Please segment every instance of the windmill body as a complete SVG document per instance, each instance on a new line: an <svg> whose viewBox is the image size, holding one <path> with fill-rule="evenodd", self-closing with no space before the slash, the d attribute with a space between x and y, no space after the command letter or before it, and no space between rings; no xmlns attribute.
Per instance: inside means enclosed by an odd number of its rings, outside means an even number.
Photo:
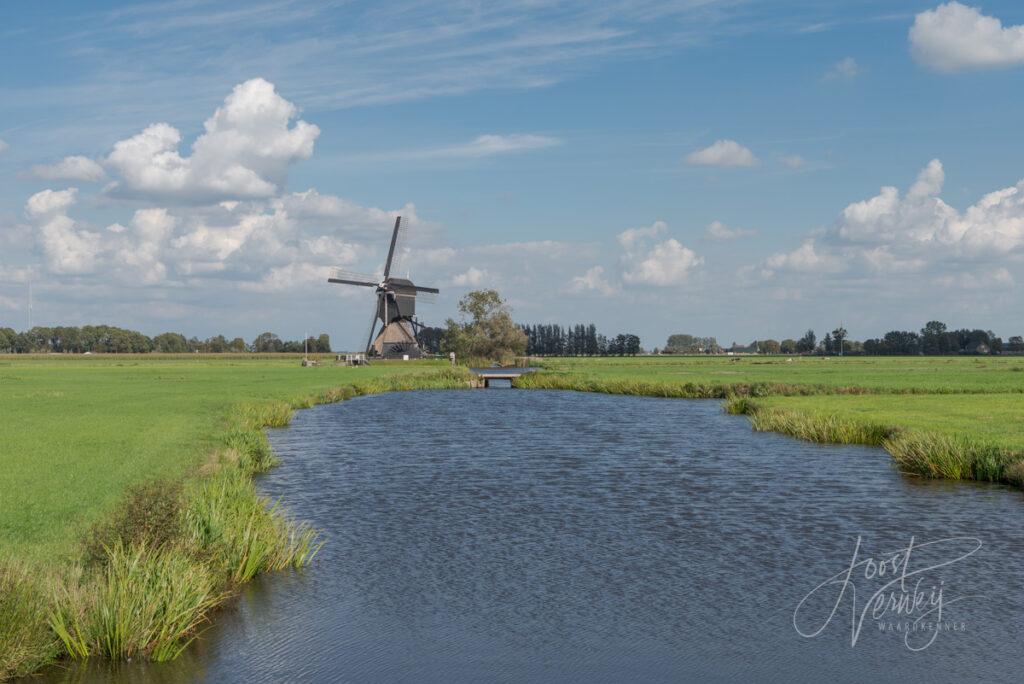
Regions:
<svg viewBox="0 0 1024 684"><path fill-rule="evenodd" d="M417 334L420 324L415 318L417 296L434 296L440 291L436 288L417 286L410 279L390 276L401 229L401 217L397 217L395 223L383 277L377 278L338 270L328 281L332 283L375 288L376 302L367 341L366 355L387 358L420 358L422 353L417 341Z"/></svg>

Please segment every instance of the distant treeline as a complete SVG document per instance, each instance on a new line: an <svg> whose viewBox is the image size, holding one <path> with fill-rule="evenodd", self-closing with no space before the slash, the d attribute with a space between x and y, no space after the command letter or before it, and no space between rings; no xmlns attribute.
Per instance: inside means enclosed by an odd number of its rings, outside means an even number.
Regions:
<svg viewBox="0 0 1024 684"><path fill-rule="evenodd" d="M881 337L859 341L848 339L848 332L841 327L829 332L819 341L813 330L807 330L799 339L785 339L780 341L772 339L757 340L748 345L733 344L729 347L721 347L714 338L680 334L670 336L662 353L692 354L697 353L712 354L729 353L855 355L955 355L966 354L981 355L1024 352L1024 337L1011 335L1005 342L991 331L966 329L950 330L941 321L930 321L919 331L890 331Z"/></svg>
<svg viewBox="0 0 1024 684"><path fill-rule="evenodd" d="M311 353L326 353L332 351L329 336L325 334L299 341L284 341L272 332L264 332L249 343L238 336L230 340L221 334L202 340L195 337L187 338L181 333L166 332L151 338L139 332L106 325L75 327L64 326L52 327L35 327L28 331L18 332L10 328L0 327L0 353L203 353L252 352L265 353L286 352L299 353L307 350Z"/></svg>
<svg viewBox="0 0 1024 684"><path fill-rule="evenodd" d="M520 329L527 335L526 355L549 356L630 356L642 353L640 338L635 334L623 333L610 338L598 333L595 324L572 324L564 328L557 324L519 325Z"/></svg>

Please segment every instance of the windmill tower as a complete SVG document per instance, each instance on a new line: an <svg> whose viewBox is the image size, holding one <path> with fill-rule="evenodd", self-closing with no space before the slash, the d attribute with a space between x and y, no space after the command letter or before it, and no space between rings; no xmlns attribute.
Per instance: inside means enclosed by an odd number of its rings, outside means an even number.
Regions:
<svg viewBox="0 0 1024 684"><path fill-rule="evenodd" d="M366 352L368 356L375 355L384 358L417 358L423 355L416 337L421 324L415 318L417 296L427 300L440 292L437 288L417 286L407 278L391 277L396 254L396 246L401 242L402 234L401 216L395 222L387 259L382 276L361 274L335 269L328 281L332 283L376 288L376 301L367 338Z"/></svg>

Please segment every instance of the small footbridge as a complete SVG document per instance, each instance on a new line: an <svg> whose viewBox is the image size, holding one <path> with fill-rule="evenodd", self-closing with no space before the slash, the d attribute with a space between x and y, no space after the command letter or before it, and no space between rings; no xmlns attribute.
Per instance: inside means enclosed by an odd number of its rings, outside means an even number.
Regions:
<svg viewBox="0 0 1024 684"><path fill-rule="evenodd" d="M514 386L515 380L522 376L537 369L534 368L510 368L492 367L490 368L469 368L470 372L474 375L474 387L483 388L509 388Z"/></svg>

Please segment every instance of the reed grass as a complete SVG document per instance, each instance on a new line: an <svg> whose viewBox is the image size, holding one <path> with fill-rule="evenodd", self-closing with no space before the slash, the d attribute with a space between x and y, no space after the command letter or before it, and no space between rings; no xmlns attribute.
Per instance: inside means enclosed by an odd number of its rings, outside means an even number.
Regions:
<svg viewBox="0 0 1024 684"><path fill-rule="evenodd" d="M52 600L47 579L40 577L38 571L19 561L7 560L0 563L0 680L27 675L52 661L59 652L60 645L48 622L47 612Z"/></svg>
<svg viewBox="0 0 1024 684"><path fill-rule="evenodd" d="M143 544L126 545L119 543L109 549L104 567L100 571L86 576L79 583L62 587L50 618L51 625L70 658L81 659L98 656L114 659L129 659L142 656L158 662L173 659L195 638L197 630L220 600L216 582L207 565L197 559L187 550L176 547L150 548Z"/></svg>

